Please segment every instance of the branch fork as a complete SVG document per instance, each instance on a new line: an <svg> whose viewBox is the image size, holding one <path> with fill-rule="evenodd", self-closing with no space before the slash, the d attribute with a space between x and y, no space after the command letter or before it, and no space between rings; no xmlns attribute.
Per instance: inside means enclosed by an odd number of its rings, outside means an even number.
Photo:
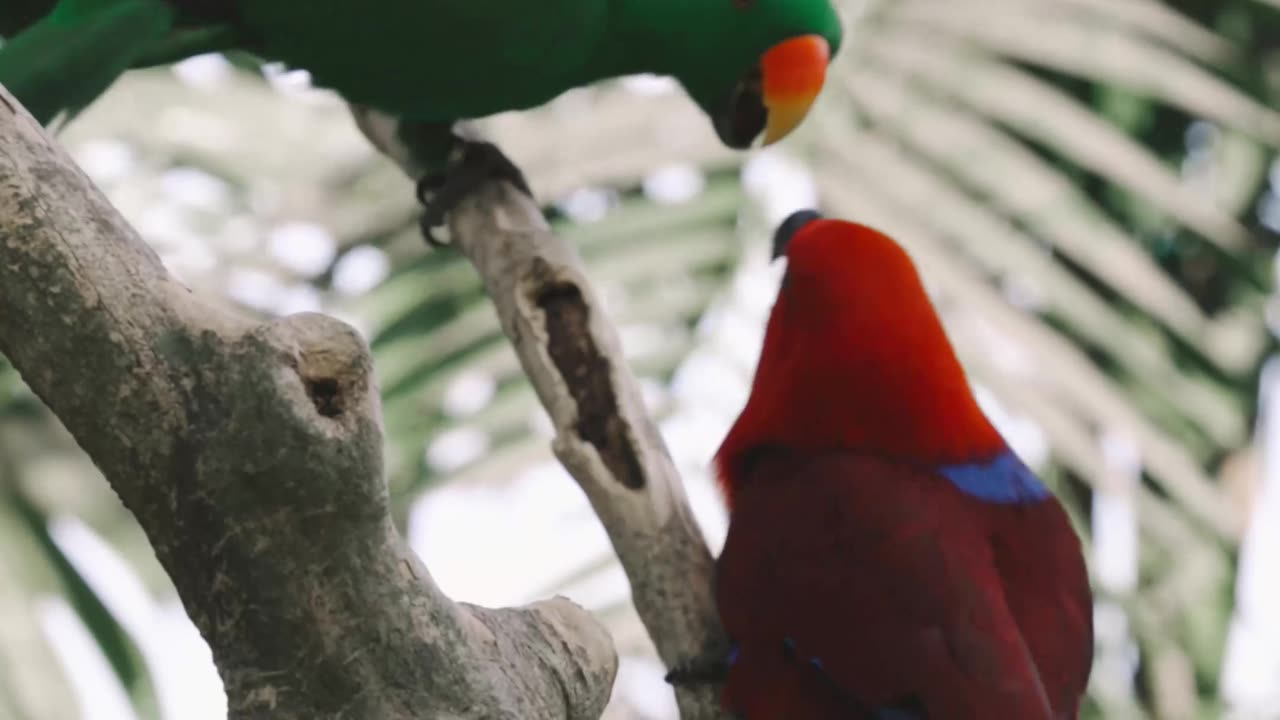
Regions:
<svg viewBox="0 0 1280 720"><path fill-rule="evenodd" d="M608 700L618 661L608 632L588 613L562 597L504 610L450 601L392 526L383 471L379 394L367 345L351 327L321 314L302 314L267 322L254 321L204 302L168 275L157 257L64 153L10 95L0 88L0 350L72 433L143 527L193 621L209 644L225 685L230 718L522 718L598 719Z"/></svg>

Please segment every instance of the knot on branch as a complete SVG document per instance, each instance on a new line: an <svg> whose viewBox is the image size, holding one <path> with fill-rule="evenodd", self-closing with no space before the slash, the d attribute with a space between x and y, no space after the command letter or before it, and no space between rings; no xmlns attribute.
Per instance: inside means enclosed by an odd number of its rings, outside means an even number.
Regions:
<svg viewBox="0 0 1280 720"><path fill-rule="evenodd" d="M250 334L244 350L252 354L262 354L264 362L256 367L271 371L260 379L270 384L273 398L283 401L279 406L290 415L281 419L312 433L321 434L335 440L363 430L381 430L379 393L367 344L354 328L336 319L317 313L301 313L258 326Z"/></svg>
<svg viewBox="0 0 1280 720"><path fill-rule="evenodd" d="M326 315L305 313L253 326L239 333L199 332L186 355L197 380L188 389L187 432L195 446L202 447L201 475L250 481L253 487L229 486L226 491L253 495L252 513L267 516L279 511L378 520L368 527L378 527L386 512L387 494L383 473L383 440L378 389L367 345L353 328Z"/></svg>
<svg viewBox="0 0 1280 720"><path fill-rule="evenodd" d="M380 416L379 394L368 348L362 337L350 326L328 316L315 313L302 313L279 320L266 327L282 341L288 343L292 364L315 413L322 417L337 420L354 413L376 422Z"/></svg>

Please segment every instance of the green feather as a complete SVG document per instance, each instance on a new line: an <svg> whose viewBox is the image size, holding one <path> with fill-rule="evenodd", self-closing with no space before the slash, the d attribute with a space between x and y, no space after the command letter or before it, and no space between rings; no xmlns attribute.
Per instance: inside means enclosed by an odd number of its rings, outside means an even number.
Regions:
<svg viewBox="0 0 1280 720"><path fill-rule="evenodd" d="M100 0L89 13L81 14L69 12L61 5L50 14L7 42L0 51L0 82L44 125L62 112L73 114L96 98L152 44L163 38L173 24L173 11L160 0Z"/></svg>
<svg viewBox="0 0 1280 720"><path fill-rule="evenodd" d="M431 0L226 0L207 14L236 19L236 27L202 25L197 16L175 16L176 0L61 0L50 15L16 36L0 50L0 80L44 122L59 112L86 105L128 67L176 60L198 52L239 49L309 71L317 85L334 89L351 102L373 107L419 125L447 128L455 121L541 105L573 87L628 73L653 72L676 76L704 110L711 114L770 47L791 36L813 33L825 35L835 52L841 41L840 25L830 0ZM15 0L28 9L47 0Z"/></svg>
<svg viewBox="0 0 1280 720"><path fill-rule="evenodd" d="M334 89L350 100L417 121L449 121L538 106L571 88L622 74L652 72L674 75L705 108L731 93L732 87L772 45L797 34L820 33L837 49L842 31L830 0L625 0L311 0L307 12L299 12L296 0L240 0L239 9L248 33L262 40L261 54L309 71L317 83Z"/></svg>

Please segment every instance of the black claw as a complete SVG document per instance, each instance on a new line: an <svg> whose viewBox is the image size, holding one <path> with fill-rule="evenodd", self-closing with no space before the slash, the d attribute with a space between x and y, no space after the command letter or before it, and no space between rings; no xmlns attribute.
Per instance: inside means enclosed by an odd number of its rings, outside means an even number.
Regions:
<svg viewBox="0 0 1280 720"><path fill-rule="evenodd" d="M423 205L425 209L419 220L420 229L424 239L431 247L439 249L448 245L439 240L433 230L443 224L443 214L435 211L437 194L445 183L446 177L443 173L434 173L421 177L416 186L416 196L419 203Z"/></svg>
<svg viewBox="0 0 1280 720"><path fill-rule="evenodd" d="M465 197L489 180L501 179L512 183L518 190L532 197L532 192L522 172L496 145L486 142L467 141L458 139L459 148L452 158L447 172L424 176L417 184L417 198L426 207L420 222L423 237L431 246L438 247L445 245L434 235L433 230L445 224L447 217Z"/></svg>

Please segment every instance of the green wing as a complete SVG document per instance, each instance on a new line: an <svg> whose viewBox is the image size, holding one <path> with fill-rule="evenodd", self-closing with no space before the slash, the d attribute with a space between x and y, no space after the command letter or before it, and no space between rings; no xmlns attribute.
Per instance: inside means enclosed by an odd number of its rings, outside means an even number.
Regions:
<svg viewBox="0 0 1280 720"><path fill-rule="evenodd" d="M75 113L107 89L117 77L164 40L173 26L175 13L160 0L117 0L98 3L90 13L62 12L60 7L8 40L0 49L0 82L43 124L48 124L59 112Z"/></svg>

